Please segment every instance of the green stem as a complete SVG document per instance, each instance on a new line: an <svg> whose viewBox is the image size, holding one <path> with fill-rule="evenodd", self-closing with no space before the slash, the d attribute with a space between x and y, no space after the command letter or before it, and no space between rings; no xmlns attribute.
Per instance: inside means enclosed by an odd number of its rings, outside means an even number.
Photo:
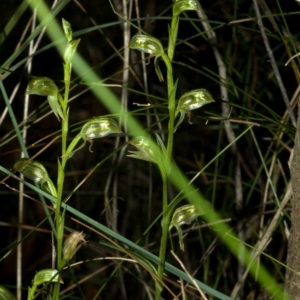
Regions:
<svg viewBox="0 0 300 300"><path fill-rule="evenodd" d="M174 132L175 112L175 94L174 89L173 70L172 65L170 60L167 55L163 54L162 57L166 65L167 69L167 77L168 99L169 118L168 129L168 133L167 154L167 162L170 166L171 158L172 160L173 139Z"/></svg>
<svg viewBox="0 0 300 300"><path fill-rule="evenodd" d="M173 57L176 40L177 36L178 26L178 17L173 17L172 22L169 42L168 53L168 57L165 53L162 56L167 68L167 77L168 99L169 120L168 125L168 138L166 154L166 164L170 166L171 165L173 146L174 129L175 117L176 93L176 85L174 85L173 74L173 70L171 62ZM161 169L161 173L163 182L163 198L162 221L162 235L161 239L159 255L160 259L160 263L158 267L158 278L162 281L165 264L165 260L167 244L168 232L168 228L170 220L170 214L167 210L168 206L168 195L167 191L168 187L168 178L166 170ZM158 281L157 280L155 290L155 299L160 300L162 289Z"/></svg>
<svg viewBox="0 0 300 300"><path fill-rule="evenodd" d="M64 98L59 94L60 99L59 100L62 106L62 110L64 118L62 120L62 154L61 161L62 162L58 161L58 168L57 191L57 198L55 214L56 219L57 241L57 248L56 252L57 260L57 267L60 272L60 268L62 259L62 250L64 226L64 214L61 213L61 204L63 195L63 191L65 175L65 166L69 156L66 155L67 149L68 123L68 102L70 86L71 76L71 64L64 64L64 79L65 89ZM59 300L60 284L60 280L54 284L53 300Z"/></svg>
<svg viewBox="0 0 300 300"><path fill-rule="evenodd" d="M161 172L163 183L163 206L162 227L162 234L161 238L159 256L160 260L160 264L159 264L157 274L159 279L162 281L165 264L166 249L167 245L168 230L169 220L168 215L166 215L166 213L168 205L168 196L167 192L168 186L168 179L165 170L161 170ZM161 286L157 280L155 284L156 285L155 292L155 299L158 300L160 299L160 295L162 290Z"/></svg>

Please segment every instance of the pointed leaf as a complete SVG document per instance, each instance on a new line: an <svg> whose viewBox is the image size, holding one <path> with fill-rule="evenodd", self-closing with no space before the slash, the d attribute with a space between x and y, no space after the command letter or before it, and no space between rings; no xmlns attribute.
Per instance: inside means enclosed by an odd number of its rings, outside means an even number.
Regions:
<svg viewBox="0 0 300 300"><path fill-rule="evenodd" d="M13 294L7 289L3 286L0 286L0 299L3 300L15 300L17 299L15 295Z"/></svg>
<svg viewBox="0 0 300 300"><path fill-rule="evenodd" d="M158 58L159 60L159 56L156 56L154 60L155 71L157 75L160 82L164 81L164 79L159 65Z"/></svg>

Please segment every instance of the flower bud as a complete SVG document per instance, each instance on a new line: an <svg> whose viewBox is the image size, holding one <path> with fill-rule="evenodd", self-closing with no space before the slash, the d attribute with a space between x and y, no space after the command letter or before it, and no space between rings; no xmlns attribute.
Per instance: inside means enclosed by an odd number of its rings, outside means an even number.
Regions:
<svg viewBox="0 0 300 300"><path fill-rule="evenodd" d="M189 224L199 216L203 215L205 213L204 212L198 209L195 205L191 204L187 204L177 208L173 214L171 222L169 227L169 231L173 226L180 226L184 224Z"/></svg>
<svg viewBox="0 0 300 300"><path fill-rule="evenodd" d="M68 42L72 41L72 31L71 24L69 22L62 18L62 24L64 33L66 38Z"/></svg>
<svg viewBox="0 0 300 300"><path fill-rule="evenodd" d="M28 158L21 158L23 159L20 159L14 164L13 168L21 173L27 178L36 182L41 185L42 189L47 192L51 194L52 196L57 197L57 193L56 189L48 175L47 171L42 164L36 161L32 160Z"/></svg>
<svg viewBox="0 0 300 300"><path fill-rule="evenodd" d="M182 233L180 226L184 224L189 224L199 216L203 215L205 213L204 212L192 204L187 204L176 209L174 213L173 214L172 219L169 226L169 231L171 230L173 226L175 227L178 233L179 242L180 248L183 252L184 248Z"/></svg>
<svg viewBox="0 0 300 300"><path fill-rule="evenodd" d="M63 114L58 99L58 88L52 79L51 79L47 77L38 77L40 78L35 78L30 81L27 88L26 93L29 94L34 94L42 96L47 96L47 99L50 107L57 118L61 117L63 120Z"/></svg>
<svg viewBox="0 0 300 300"><path fill-rule="evenodd" d="M78 246L80 242L86 242L86 241L83 236L82 232L74 231L67 237L64 243L63 250L63 259L67 261L69 261L75 254L78 249Z"/></svg>
<svg viewBox="0 0 300 300"><path fill-rule="evenodd" d="M63 283L63 281L59 279L59 272L55 269L45 269L36 273L36 274L33 280L33 286L36 286L44 283L51 282L58 282Z"/></svg>
<svg viewBox="0 0 300 300"><path fill-rule="evenodd" d="M0 286L0 299L3 300L15 300L17 299L14 294L13 294L7 289L3 286Z"/></svg>
<svg viewBox="0 0 300 300"><path fill-rule="evenodd" d="M213 102L214 102L212 96L207 90L203 89L197 89L188 92L182 95L179 100L178 103L176 110L176 117L180 112L180 116L175 128L174 132L176 131L178 127L182 122L184 118L185 114L192 110L199 108L206 104Z"/></svg>
<svg viewBox="0 0 300 300"><path fill-rule="evenodd" d="M39 77L31 80L28 85L26 92L28 94L34 94L42 96L55 96L57 97L58 92L58 88L52 79L51 79L47 77Z"/></svg>
<svg viewBox="0 0 300 300"><path fill-rule="evenodd" d="M129 143L130 144L137 148L137 151L129 151L130 154L126 156L130 157L147 161L152 162L158 164L161 162L162 158L162 152L158 146L151 140L143 136L138 136L131 140Z"/></svg>
<svg viewBox="0 0 300 300"><path fill-rule="evenodd" d="M42 164L36 161L32 160L28 158L21 158L14 164L13 168L23 174L25 177L38 183L43 183L49 178L46 170Z"/></svg>
<svg viewBox="0 0 300 300"><path fill-rule="evenodd" d="M111 118L103 117L96 117L84 124L81 130L80 135L84 140L92 140L97 138L101 138L110 134L117 133L121 133L121 131L119 128L116 120Z"/></svg>
<svg viewBox="0 0 300 300"><path fill-rule="evenodd" d="M133 36L128 46L132 49L138 50L142 52L151 54L153 56L162 56L164 53L163 47L160 41L157 39L151 36L140 34Z"/></svg>
<svg viewBox="0 0 300 300"><path fill-rule="evenodd" d="M173 14L174 16L178 16L181 13L188 10L199 10L197 1L193 0L177 0L173 5Z"/></svg>
<svg viewBox="0 0 300 300"><path fill-rule="evenodd" d="M177 111L183 111L185 112L199 108L206 104L213 102L214 102L212 95L206 90L204 89L195 89L197 90L193 90L186 93L181 96L178 102Z"/></svg>
<svg viewBox="0 0 300 300"><path fill-rule="evenodd" d="M80 41L80 39L75 39L77 40L71 40L68 44L65 50L63 58L65 63L67 64L71 64L72 61L78 45Z"/></svg>

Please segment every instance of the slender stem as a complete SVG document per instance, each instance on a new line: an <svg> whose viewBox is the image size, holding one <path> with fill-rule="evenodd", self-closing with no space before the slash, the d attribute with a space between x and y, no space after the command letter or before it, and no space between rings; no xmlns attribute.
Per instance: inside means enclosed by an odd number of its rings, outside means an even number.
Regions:
<svg viewBox="0 0 300 300"><path fill-rule="evenodd" d="M168 204L168 196L167 192L168 184L168 179L165 170L161 170L161 172L163 183L163 207L162 228L162 232L159 255L160 261L160 262L157 273L159 279L163 279L163 273L165 265L166 248L167 244L168 229L169 221L168 215L166 215L167 208ZM162 290L160 285L158 281L156 283L155 299L158 300L160 299L160 295Z"/></svg>
<svg viewBox="0 0 300 300"><path fill-rule="evenodd" d="M174 88L173 73L173 69L170 60L167 55L163 55L162 58L164 61L166 65L167 69L167 77L168 97L169 121L168 126L168 133L167 154L167 163L170 164L172 158L173 140L174 131L175 113L175 95Z"/></svg>
<svg viewBox="0 0 300 300"><path fill-rule="evenodd" d="M168 50L168 55L164 54L162 56L167 68L167 77L168 99L169 120L168 125L168 138L166 154L167 165L171 165L173 146L174 129L175 117L176 93L176 85L174 85L172 64L171 64L174 53L175 46L177 37L179 17L177 16L173 16L172 21L169 41ZM167 210L168 204L168 195L167 191L168 187L168 178L166 170L161 168L161 172L163 183L163 189L162 230L162 235L161 239L159 255L160 259L160 263L158 267L158 278L162 281L165 264L166 249L167 245L168 229L170 218L170 214ZM159 300L162 290L160 284L156 281L155 298L157 300Z"/></svg>
<svg viewBox="0 0 300 300"><path fill-rule="evenodd" d="M71 64L64 64L64 76L65 89L64 98L62 99L60 94L58 95L62 108L63 115L62 124L62 156L61 161L62 162L58 161L58 168L57 191L57 198L55 214L56 218L57 240L57 250L56 254L57 258L57 267L60 272L60 268L62 259L62 252L64 220L64 216L61 212L61 204L62 200L64 183L65 175L65 166L69 156L66 155L67 149L68 123L68 102L70 86L71 76ZM59 300L60 284L60 279L59 281L55 283L54 288L53 296L54 300Z"/></svg>

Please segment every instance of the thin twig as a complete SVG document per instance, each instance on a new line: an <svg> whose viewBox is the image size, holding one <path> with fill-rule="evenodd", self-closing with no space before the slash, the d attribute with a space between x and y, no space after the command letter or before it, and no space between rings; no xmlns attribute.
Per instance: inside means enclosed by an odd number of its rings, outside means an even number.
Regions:
<svg viewBox="0 0 300 300"><path fill-rule="evenodd" d="M203 27L213 50L214 55L217 62L221 86L220 86L222 101L222 114L224 118L229 118L231 113L230 105L228 104L229 98L227 87L227 71L226 66L218 50L217 46L217 42L216 35L209 23L206 15L199 2L199 8L198 15L201 21ZM241 169L239 159L238 150L236 144L233 144L231 148L234 157L236 157L235 172L235 197L236 211L239 212L243 207L243 195L242 184ZM224 120L224 124L225 130L229 143L231 143L237 138L232 128L232 123L228 120ZM240 250L238 256L239 260L237 276L239 282L244 271L243 261L244 257L243 246ZM238 236L241 241L244 241L244 237L243 222L239 221L237 225ZM237 299L243 299L243 290L240 290L240 294L238 295Z"/></svg>
<svg viewBox="0 0 300 300"><path fill-rule="evenodd" d="M284 85L274 57L273 52L271 48L265 31L264 26L260 12L258 5L257 0L253 0L254 8L257 18L257 22L259 26L264 43L274 72L274 74L278 83L284 102L289 113L293 126L296 127L296 119L293 111L290 104L289 99L287 95L286 90Z"/></svg>
<svg viewBox="0 0 300 300"><path fill-rule="evenodd" d="M190 274L187 270L184 265L178 257L173 251L172 249L171 252L171 253L180 265L181 267L187 275L192 282L199 293L203 298L203 299L207 300L206 296L204 294L200 288L195 281L195 280Z"/></svg>

